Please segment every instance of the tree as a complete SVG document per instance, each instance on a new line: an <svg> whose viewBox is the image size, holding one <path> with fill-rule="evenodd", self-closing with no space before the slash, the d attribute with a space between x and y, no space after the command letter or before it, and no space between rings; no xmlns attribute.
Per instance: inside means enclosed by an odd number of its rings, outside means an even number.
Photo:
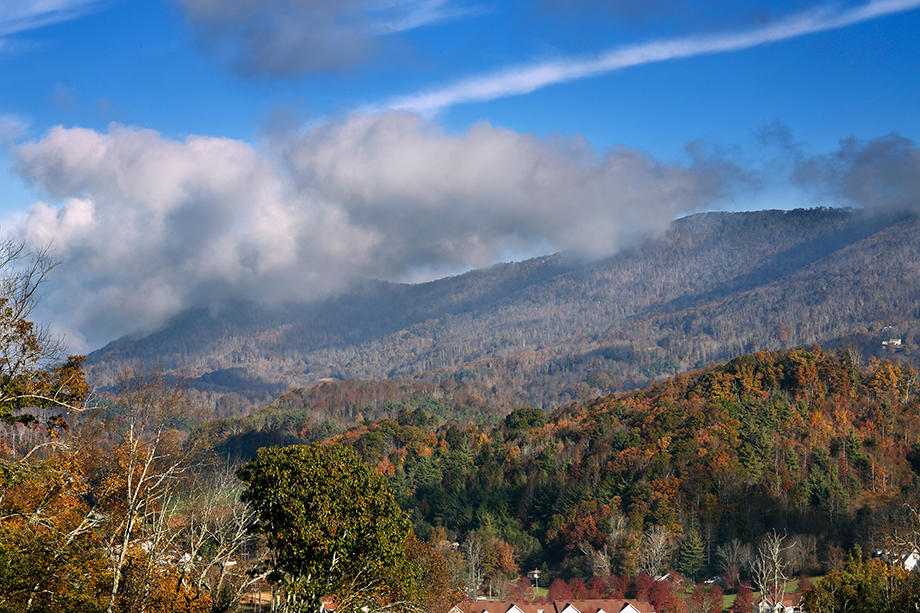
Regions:
<svg viewBox="0 0 920 613"><path fill-rule="evenodd" d="M564 601L571 600L573 597L572 591L565 580L557 577L551 583L548 589L547 598L550 601Z"/></svg>
<svg viewBox="0 0 920 613"><path fill-rule="evenodd" d="M721 613L722 609L723 591L717 586L713 586L710 590L701 584L697 584L690 595L685 604L689 613Z"/></svg>
<svg viewBox="0 0 920 613"><path fill-rule="evenodd" d="M246 486L241 498L255 510L257 520L253 528L265 535L272 557L268 580L281 587L293 610L318 611L324 597L334 597L341 611L375 610L383 606L406 602L420 594L420 569L406 557L406 542L410 535L410 524L389 490L385 479L362 461L354 450L340 445L329 446L315 445L260 449L256 459L244 465L237 473Z"/></svg>
<svg viewBox="0 0 920 613"><path fill-rule="evenodd" d="M32 252L21 242L5 239L0 241L0 421L8 423L36 423L35 409L52 409L75 410L81 409L89 393L82 369L84 356L64 357L61 343L52 336L48 329L31 321L37 290L54 266L54 262L46 251ZM66 425L57 413L52 413L46 418L49 432L54 433Z"/></svg>
<svg viewBox="0 0 920 613"><path fill-rule="evenodd" d="M192 449L173 426L177 418L193 412L181 388L167 385L161 377L155 376L150 378L135 378L124 382L117 401L118 413L114 426L122 438L111 454L112 463L96 495L106 518L111 559L112 580L107 613L116 611L119 597L128 604L123 605L143 610L152 595L150 579L161 565L160 554L170 549L178 535L170 529L170 518L175 509L175 490L180 477L187 471ZM130 564L132 568L134 591L122 589L122 572ZM145 556L136 556L139 547L145 550Z"/></svg>
<svg viewBox="0 0 920 613"><path fill-rule="evenodd" d="M704 555L702 541L698 531L695 527L691 527L680 545L678 553L678 570L682 573L692 578L702 567Z"/></svg>
<svg viewBox="0 0 920 613"><path fill-rule="evenodd" d="M209 471L198 477L196 487L183 500L184 511L176 531L176 542L183 554L183 564L179 564L174 578L175 592L183 591L192 599L206 596L211 604L211 613L220 613L229 611L238 605L243 594L255 583L264 579L265 575L259 567L262 560L253 552L262 552L260 535L251 533L249 529L255 518L253 510L240 500L241 485L233 472L226 468L214 472Z"/></svg>
<svg viewBox="0 0 920 613"><path fill-rule="evenodd" d="M651 527L644 532L639 554L639 570L654 578L660 577L666 569L673 550L673 534L665 527L656 525Z"/></svg>
<svg viewBox="0 0 920 613"><path fill-rule="evenodd" d="M834 569L826 575L822 581L804 594L803 610L817 613L843 611L850 613L874 613L878 612L891 613L917 610L917 604L920 600L920 576L906 571L899 566L886 564L878 560L864 562L855 557L851 557L844 566Z"/></svg>
<svg viewBox="0 0 920 613"><path fill-rule="evenodd" d="M84 500L87 484L80 455L74 448L59 440L44 442L20 458L12 460L0 457L0 587L0 613L38 612L61 613L71 611L102 612L106 601L100 597L106 590L108 561L97 530L97 519Z"/></svg>
<svg viewBox="0 0 920 613"><path fill-rule="evenodd" d="M789 546L785 544L785 537L774 531L765 535L758 549L752 568L752 575L755 586L762 594L773 602L781 601L785 592L785 586L788 579L787 574L786 552Z"/></svg>
<svg viewBox="0 0 920 613"><path fill-rule="evenodd" d="M721 567L726 573L731 566L735 566L738 572L751 568L750 567L753 554L751 545L748 543L743 543L735 537L730 541L717 547L716 551L717 555L721 562Z"/></svg>
<svg viewBox="0 0 920 613"><path fill-rule="evenodd" d="M734 603L730 609L730 613L750 613L753 609L753 593L749 584L747 583L742 583L739 588Z"/></svg>
<svg viewBox="0 0 920 613"><path fill-rule="evenodd" d="M478 534L472 533L467 536L463 546L464 560L464 583L467 596L470 600L475 600L478 595L480 587L483 581L484 574L483 563L483 544L482 540Z"/></svg>

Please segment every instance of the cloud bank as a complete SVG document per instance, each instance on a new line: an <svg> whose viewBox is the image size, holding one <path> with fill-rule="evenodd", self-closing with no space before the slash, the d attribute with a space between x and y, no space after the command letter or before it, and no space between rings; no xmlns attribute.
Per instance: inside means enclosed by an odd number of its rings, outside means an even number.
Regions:
<svg viewBox="0 0 920 613"><path fill-rule="evenodd" d="M664 165L639 150L620 148L601 154L579 139L546 140L481 123L458 135L447 134L414 114L390 113L352 117L342 122L320 124L269 152L235 140L200 137L177 141L148 130L112 125L106 132L58 127L17 149L19 174L48 196L32 206L22 231L35 246L51 244L62 265L45 304L74 343L92 346L192 307L240 296L268 300L305 300L337 291L355 277L404 278L425 270L455 270L488 264L518 254L564 249L594 257L610 254L648 234L663 230L676 215L705 207L727 193L740 176L738 169L695 152L687 165Z"/></svg>
<svg viewBox="0 0 920 613"><path fill-rule="evenodd" d="M885 16L920 8L920 0L872 0L866 4L838 12L827 7L812 10L753 29L734 33L706 36L695 36L656 41L615 49L593 57L568 59L534 64L470 78L450 85L397 98L385 103L382 107L430 115L457 104L487 101L505 97L526 94L548 86L651 63L740 50L820 32L838 29Z"/></svg>
<svg viewBox="0 0 920 613"><path fill-rule="evenodd" d="M842 141L838 149L830 154L815 156L798 156L794 168L794 179L817 196L836 204L862 208L906 212L920 212L920 148L913 140L895 134L872 140L863 140L851 138Z"/></svg>
<svg viewBox="0 0 920 613"><path fill-rule="evenodd" d="M184 9L187 20L195 29L201 41L238 72L247 75L266 75L276 77L295 76L314 71L328 71L354 66L368 61L381 44L381 37L481 12L481 7L456 0L310 0L175 0Z"/></svg>

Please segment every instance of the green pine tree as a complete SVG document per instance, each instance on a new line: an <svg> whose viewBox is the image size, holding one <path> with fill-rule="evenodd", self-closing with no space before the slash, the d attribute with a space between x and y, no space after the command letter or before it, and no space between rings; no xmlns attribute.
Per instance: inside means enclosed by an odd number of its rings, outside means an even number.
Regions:
<svg viewBox="0 0 920 613"><path fill-rule="evenodd" d="M686 536L680 544L678 552L678 564L677 569L683 574L691 578L695 578L700 569L702 568L704 556L704 550L702 540L696 526L691 526L687 531Z"/></svg>

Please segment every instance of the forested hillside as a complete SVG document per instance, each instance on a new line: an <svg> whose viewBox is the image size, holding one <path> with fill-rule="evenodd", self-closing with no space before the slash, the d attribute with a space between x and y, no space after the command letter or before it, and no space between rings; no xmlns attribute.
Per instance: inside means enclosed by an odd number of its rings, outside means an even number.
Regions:
<svg viewBox="0 0 920 613"><path fill-rule="evenodd" d="M399 418L356 426L337 436L389 477L403 507L412 513L418 536L463 540L475 536L495 547L510 547L520 568L544 565L565 574L588 577L594 574L653 572L675 565L689 574L721 573L733 562L745 573L744 561L717 556L718 548L742 548L772 529L788 536L797 546L793 572L814 571L840 563L844 551L859 543L866 552L882 547L905 502L916 501L920 472L920 410L916 372L885 361L860 366L850 353L814 349L749 354L712 369L681 375L645 389L573 404L547 415L538 409L517 410L496 426L461 424L432 415L422 408L402 412ZM682 568L680 549L688 539L702 544L696 567ZM662 537L663 558L650 561L650 537Z"/></svg>
<svg viewBox="0 0 920 613"><path fill-rule="evenodd" d="M436 383L451 375L483 390L498 390L509 406L558 406L568 401L641 386L649 380L713 363L746 352L821 342L825 346L859 345L864 352L910 358L920 329L920 223L915 216L872 215L844 210L809 210L703 214L677 220L666 234L600 262L582 263L557 255L493 267L417 286L368 281L337 297L309 305L262 306L245 302L184 314L155 332L118 340L88 357L88 372L95 383L107 385L125 365L191 377L197 389L216 397L237 392L236 404L267 401L279 392L325 379L381 379L397 376ZM881 346L889 336L903 339L898 348Z"/></svg>

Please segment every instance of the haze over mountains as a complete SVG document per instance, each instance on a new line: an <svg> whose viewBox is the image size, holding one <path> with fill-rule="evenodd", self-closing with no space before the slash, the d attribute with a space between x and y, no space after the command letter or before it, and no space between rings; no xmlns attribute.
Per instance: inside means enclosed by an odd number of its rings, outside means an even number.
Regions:
<svg viewBox="0 0 920 613"><path fill-rule="evenodd" d="M698 367L750 351L808 344L857 345L870 354L892 350L880 344L889 336L903 339L897 351L908 357L920 328L920 259L917 216L825 209L698 214L675 221L665 235L610 258L587 263L560 254L496 266L418 285L368 281L335 298L318 303L263 307L251 301L186 312L157 331L122 338L89 355L88 372L96 384L112 384L120 368L161 369L168 374L189 376L199 389L240 394L260 402L282 391L328 379L383 379L396 376L435 381L449 375L495 388L499 382L510 405L554 406L572 399L641 385L649 379Z"/></svg>

